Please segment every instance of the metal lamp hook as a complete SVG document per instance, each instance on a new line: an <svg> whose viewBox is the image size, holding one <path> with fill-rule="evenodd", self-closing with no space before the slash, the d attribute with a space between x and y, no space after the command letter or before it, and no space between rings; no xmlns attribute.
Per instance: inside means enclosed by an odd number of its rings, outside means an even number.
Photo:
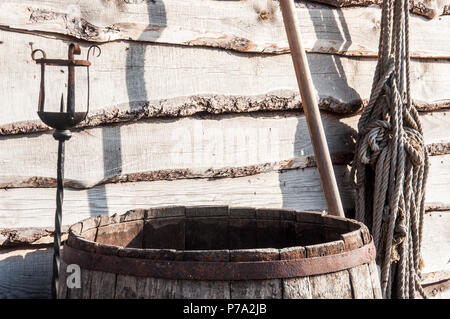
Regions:
<svg viewBox="0 0 450 319"><path fill-rule="evenodd" d="M87 109L87 113L89 112L90 98L90 82L89 65L87 68ZM94 55L97 48L98 49L98 53L96 57L99 57L101 54L101 50L99 46L97 45L92 45L88 48L86 60L89 61L90 53L92 49L93 53Z"/></svg>

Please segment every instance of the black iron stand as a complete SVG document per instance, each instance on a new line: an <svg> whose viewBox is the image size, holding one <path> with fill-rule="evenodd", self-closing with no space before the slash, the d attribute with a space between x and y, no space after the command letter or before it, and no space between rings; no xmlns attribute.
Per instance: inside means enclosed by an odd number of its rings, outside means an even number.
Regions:
<svg viewBox="0 0 450 319"><path fill-rule="evenodd" d="M31 54L32 59L38 64L41 64L41 75L40 90L38 104L38 116L48 126L55 129L53 136L58 142L57 181L57 190L54 237L53 272L51 287L51 294L53 299L58 298L59 282L62 214L63 196L64 187L63 183L64 179L64 143L71 138L71 133L69 129L74 127L85 119L89 111L89 67L91 64L89 60L90 51L98 49L98 57L102 50L96 45L90 46L87 53L87 60L75 60L73 56L81 54L81 50L78 44L72 43L68 47L68 60L54 59L47 59L44 51L40 49L33 50ZM67 107L65 111L63 96L61 98L61 103L59 112L50 112L44 110L45 98L45 87L44 83L45 69L45 65L58 66L68 66L67 103ZM87 67L87 107L86 111L80 112L75 112L75 67ZM42 58L37 60L36 56L37 51L42 54Z"/></svg>
<svg viewBox="0 0 450 319"><path fill-rule="evenodd" d="M57 185L56 208L55 219L54 242L53 269L52 284L51 288L52 298L55 299L58 297L59 285L60 257L61 235L62 213L63 197L64 187L63 183L64 177L64 162L65 142L71 138L71 132L68 130L55 130L53 136L58 142L58 150L57 173Z"/></svg>

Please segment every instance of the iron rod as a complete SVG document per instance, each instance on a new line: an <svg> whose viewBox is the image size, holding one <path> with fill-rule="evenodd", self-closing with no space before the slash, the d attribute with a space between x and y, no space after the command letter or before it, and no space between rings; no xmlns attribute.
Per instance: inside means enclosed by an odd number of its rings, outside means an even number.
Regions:
<svg viewBox="0 0 450 319"><path fill-rule="evenodd" d="M55 130L53 135L56 140L58 140L58 149L57 172L57 184L56 207L55 218L54 241L53 267L52 282L51 290L52 298L55 299L58 297L59 285L60 259L61 235L62 216L62 212L64 189L64 165L65 143L66 140L70 139L71 135L70 131L67 130L63 131L59 130Z"/></svg>

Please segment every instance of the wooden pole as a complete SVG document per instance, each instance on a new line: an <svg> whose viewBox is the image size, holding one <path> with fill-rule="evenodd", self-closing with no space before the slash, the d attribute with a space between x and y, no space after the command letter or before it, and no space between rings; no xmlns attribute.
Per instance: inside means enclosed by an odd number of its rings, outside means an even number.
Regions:
<svg viewBox="0 0 450 319"><path fill-rule="evenodd" d="M298 23L295 14L294 0L280 0L280 5L295 70L298 84L302 100L303 109L305 113L308 125L311 140L313 147L317 165L328 209L328 214L344 217L344 213L340 197L328 148L319 110L317 102L305 51L301 39Z"/></svg>

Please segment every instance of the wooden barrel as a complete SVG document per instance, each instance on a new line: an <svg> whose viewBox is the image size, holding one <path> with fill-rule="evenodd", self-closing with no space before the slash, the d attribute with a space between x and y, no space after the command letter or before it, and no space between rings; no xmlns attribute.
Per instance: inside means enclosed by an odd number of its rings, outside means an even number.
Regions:
<svg viewBox="0 0 450 319"><path fill-rule="evenodd" d="M72 226L63 250L63 259L60 276L59 298L288 298L382 298L375 261L375 249L366 226L354 220L329 216L319 213L277 209L231 208L224 206L193 207L168 207L132 210L123 215L99 216L87 219ZM66 267L73 264L79 265L81 287L76 289L76 266Z"/></svg>

